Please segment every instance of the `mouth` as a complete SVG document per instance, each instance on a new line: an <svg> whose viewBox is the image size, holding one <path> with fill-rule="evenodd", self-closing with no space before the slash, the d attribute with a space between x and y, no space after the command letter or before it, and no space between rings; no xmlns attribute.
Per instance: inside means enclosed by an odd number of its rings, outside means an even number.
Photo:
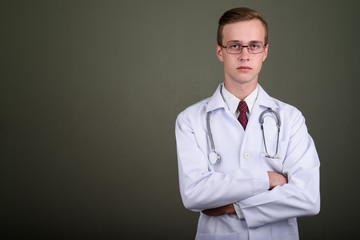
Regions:
<svg viewBox="0 0 360 240"><path fill-rule="evenodd" d="M252 68L248 66L241 66L237 68L239 71L244 72L250 71Z"/></svg>

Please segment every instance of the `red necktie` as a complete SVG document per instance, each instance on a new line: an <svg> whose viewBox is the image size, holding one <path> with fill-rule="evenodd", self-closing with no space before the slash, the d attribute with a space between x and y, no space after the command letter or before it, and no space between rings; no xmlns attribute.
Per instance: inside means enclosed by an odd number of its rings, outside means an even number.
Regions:
<svg viewBox="0 0 360 240"><path fill-rule="evenodd" d="M248 107L245 101L240 101L238 107L239 113L240 113L238 117L238 120L242 126L243 126L243 127L245 131L248 120L246 114Z"/></svg>

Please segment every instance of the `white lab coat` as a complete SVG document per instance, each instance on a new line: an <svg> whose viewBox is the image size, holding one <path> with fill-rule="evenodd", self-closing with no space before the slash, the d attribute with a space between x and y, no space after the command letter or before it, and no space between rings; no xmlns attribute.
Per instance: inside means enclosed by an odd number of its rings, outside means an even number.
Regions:
<svg viewBox="0 0 360 240"><path fill-rule="evenodd" d="M237 120L228 109L220 93L221 83L213 96L189 107L179 114L176 123L176 135L180 191L184 206L190 210L199 212L205 209L214 208L237 202L243 212L245 219L240 219L236 214L213 217L200 213L196 238L200 240L227 240L238 239L263 240L269 239L294 240L299 238L296 217L314 215L318 213L320 209L319 176L319 161L313 140L308 133L304 118L298 109L271 97L259 86L259 93L253 108L245 132ZM278 159L265 158L263 139L259 119L260 114L269 107L279 113L281 124ZM276 147L277 130L274 119L266 116L264 126L269 154L274 154ZM211 149L206 126L206 114L211 111L210 124L216 150L221 156L221 161L215 165L211 165L208 160L208 155ZM269 181L267 171L272 171L283 174L288 177L288 183L269 190Z"/></svg>

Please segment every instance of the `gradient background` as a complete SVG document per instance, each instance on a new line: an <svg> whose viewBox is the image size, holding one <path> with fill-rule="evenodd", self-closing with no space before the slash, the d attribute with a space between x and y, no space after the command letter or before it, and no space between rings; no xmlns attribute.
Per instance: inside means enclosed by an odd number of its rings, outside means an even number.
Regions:
<svg viewBox="0 0 360 240"><path fill-rule="evenodd" d="M322 207L319 216L298 219L302 239L348 239L358 234L359 202L359 116L359 44L360 2L355 0L323 0L317 1L265 0L261 1L171 0L140 0L100 1L0 1L1 42L0 101L0 146L1 226L0 237L4 235L11 239L194 239L198 214L183 209L178 186L174 125L177 114L187 106L211 95L223 78L222 64L217 60L215 52L217 21L223 12L233 7L246 6L260 11L268 21L270 46L269 54L260 77L260 83L270 95L296 106L304 113L310 133L315 141L321 161L321 183Z"/></svg>

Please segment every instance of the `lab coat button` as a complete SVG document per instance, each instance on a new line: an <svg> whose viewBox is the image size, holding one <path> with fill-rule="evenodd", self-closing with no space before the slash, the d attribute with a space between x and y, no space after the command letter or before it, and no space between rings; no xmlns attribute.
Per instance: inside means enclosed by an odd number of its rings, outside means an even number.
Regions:
<svg viewBox="0 0 360 240"><path fill-rule="evenodd" d="M247 152L245 153L244 154L244 158L247 159L251 158L251 153Z"/></svg>

